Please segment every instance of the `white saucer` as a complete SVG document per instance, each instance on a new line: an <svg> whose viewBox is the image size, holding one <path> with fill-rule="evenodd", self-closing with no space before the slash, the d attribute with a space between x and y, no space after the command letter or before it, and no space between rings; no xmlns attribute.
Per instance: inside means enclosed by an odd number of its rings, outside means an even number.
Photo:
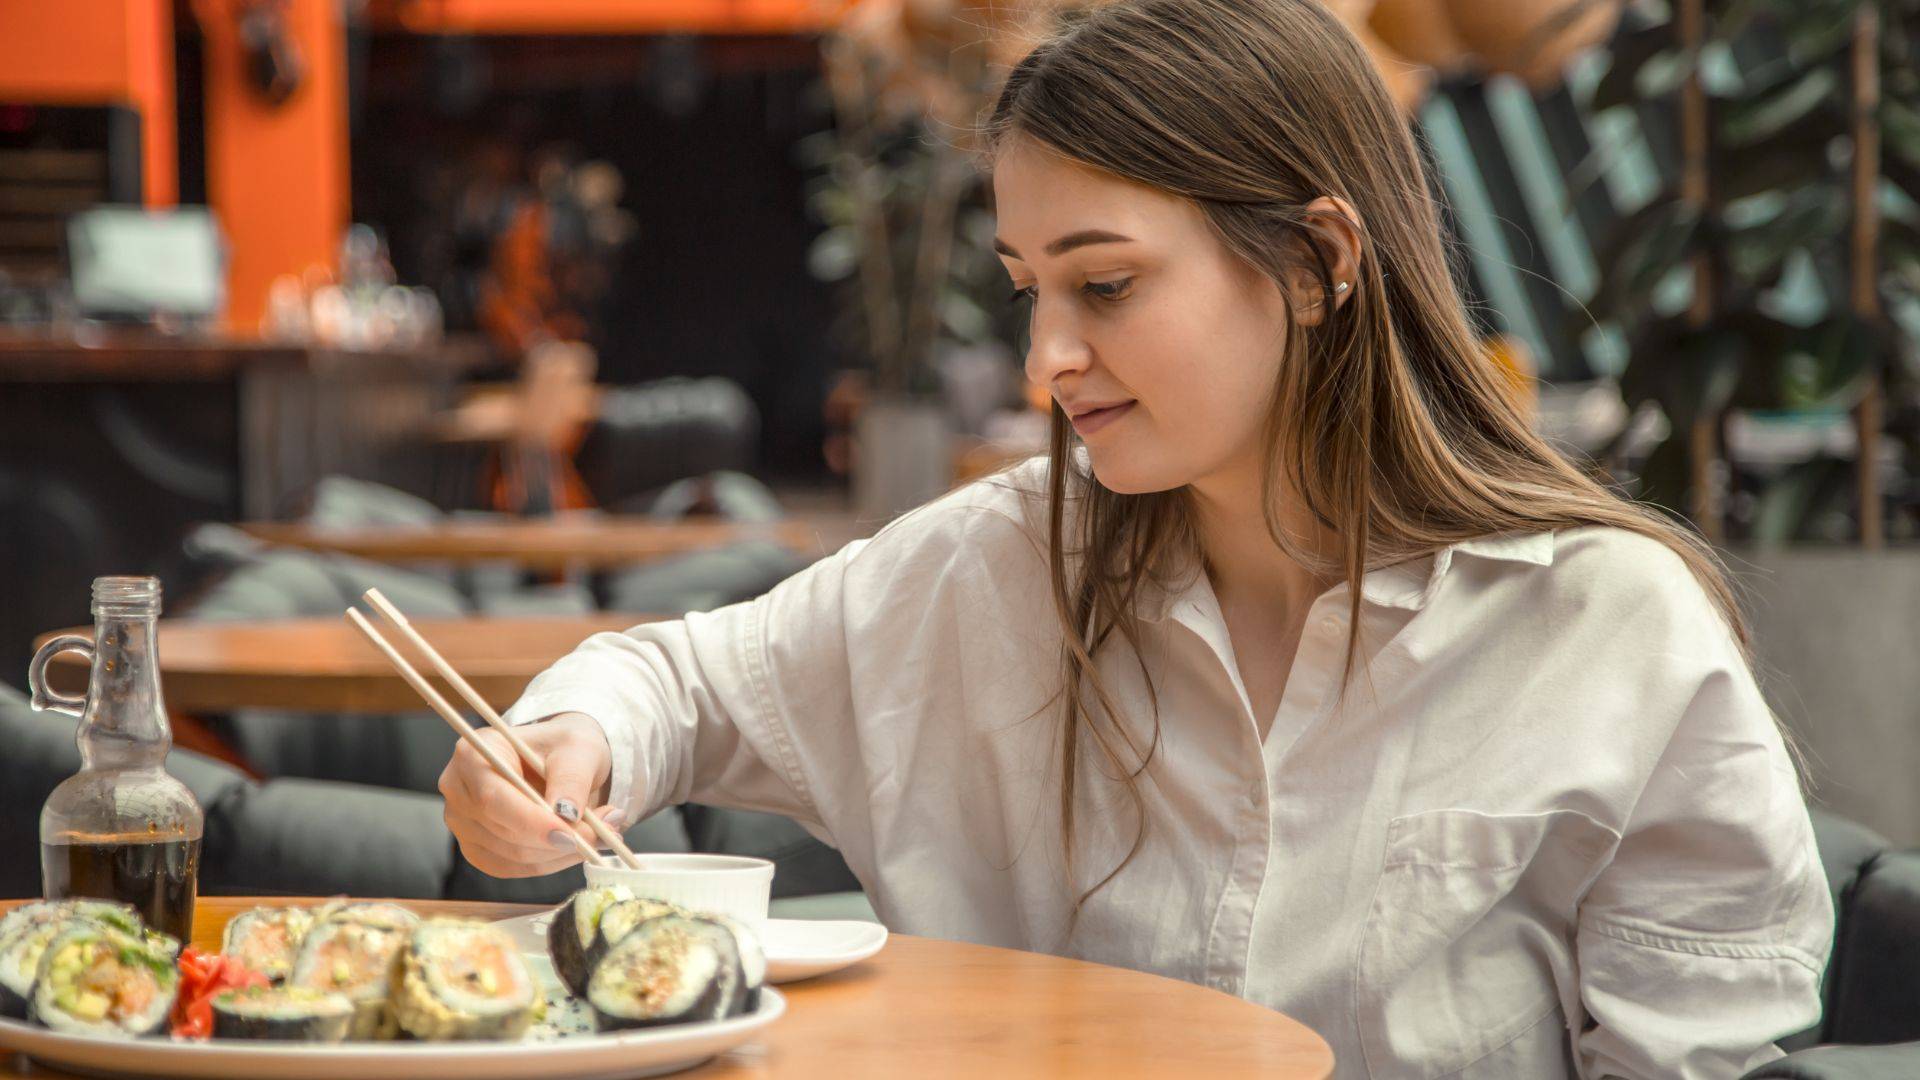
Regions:
<svg viewBox="0 0 1920 1080"><path fill-rule="evenodd" d="M850 966L876 954L884 945L889 935L885 926L867 921L767 919L763 939L767 962L767 982L777 984L807 979ZM509 933L524 952L545 953L547 929L553 915L551 910L501 921L495 925Z"/></svg>

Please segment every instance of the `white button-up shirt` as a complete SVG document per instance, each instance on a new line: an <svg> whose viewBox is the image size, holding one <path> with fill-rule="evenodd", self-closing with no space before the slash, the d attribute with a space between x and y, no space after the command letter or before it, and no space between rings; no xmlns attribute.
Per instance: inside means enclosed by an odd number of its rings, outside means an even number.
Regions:
<svg viewBox="0 0 1920 1080"><path fill-rule="evenodd" d="M1342 583L1313 602L1277 714L1261 739L1221 612L1204 573L1146 595L1140 657L1115 645L1099 661L1139 746L1154 740L1147 677L1158 699L1159 745L1139 784L1147 827L1139 855L1088 902L1071 937L1065 927L1072 900L1125 857L1139 819L1114 770L1083 742L1071 882L1063 859L1058 792L1061 629L1050 598L1042 510L1014 488L1045 489L1039 460L1006 477L975 483L822 560L753 602L592 638L533 682L510 721L581 711L602 724L612 749L612 797L633 819L686 800L786 814L839 848L888 926L903 932L1065 954L1190 980L1265 1004L1307 1023L1333 1046L1340 1077L1732 1077L1779 1055L1771 1041L1816 1023L1834 915L1795 770L1734 641L1681 561L1657 541L1603 527L1475 540L1365 576L1361 667L1341 695L1349 593Z"/></svg>

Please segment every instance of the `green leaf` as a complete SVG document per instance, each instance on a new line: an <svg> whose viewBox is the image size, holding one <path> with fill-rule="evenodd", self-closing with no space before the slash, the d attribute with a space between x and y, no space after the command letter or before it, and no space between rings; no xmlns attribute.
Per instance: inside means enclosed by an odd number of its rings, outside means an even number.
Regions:
<svg viewBox="0 0 1920 1080"><path fill-rule="evenodd" d="M1737 329L1721 324L1690 328L1682 318L1668 318L1649 325L1635 338L1627 366L1621 377L1621 391L1630 409L1646 401L1656 401L1676 431L1687 430L1697 421L1720 414L1731 401L1739 384L1745 343Z"/></svg>
<svg viewBox="0 0 1920 1080"><path fill-rule="evenodd" d="M1849 207L1829 185L1816 185L1794 194L1777 214L1765 221L1732 231L1727 238L1727 263L1735 276L1746 281L1765 284L1777 277L1786 258L1794 251L1843 241Z"/></svg>
<svg viewBox="0 0 1920 1080"><path fill-rule="evenodd" d="M1608 68L1595 87L1589 106L1594 112L1643 100L1636 88L1636 81L1642 68L1656 56L1677 51L1676 28L1670 20L1620 33L1612 43Z"/></svg>
<svg viewBox="0 0 1920 1080"><path fill-rule="evenodd" d="M1725 202L1769 192L1801 187L1835 173L1829 157L1830 147L1842 130L1817 113L1802 117L1765 140L1747 145L1715 147L1712 165L1716 196Z"/></svg>
<svg viewBox="0 0 1920 1080"><path fill-rule="evenodd" d="M1814 520L1838 501L1843 507L1850 494L1851 470L1847 461L1824 456L1794 465L1762 491L1755 507L1751 528L1754 541L1763 545L1781 545L1808 537Z"/></svg>
<svg viewBox="0 0 1920 1080"><path fill-rule="evenodd" d="M1834 100L1840 88L1840 80L1831 66L1820 66L1788 81L1785 86L1731 101L1721 102L1716 112L1721 142L1729 147L1747 145L1777 136L1783 131ZM1833 124L1844 121L1830 114L1822 114L1826 123Z"/></svg>
<svg viewBox="0 0 1920 1080"><path fill-rule="evenodd" d="M1600 285L1588 306L1595 318L1626 317L1648 308L1654 288L1689 255L1700 229L1700 220L1695 210L1669 191L1615 225L1610 241L1595 255L1600 272Z"/></svg>

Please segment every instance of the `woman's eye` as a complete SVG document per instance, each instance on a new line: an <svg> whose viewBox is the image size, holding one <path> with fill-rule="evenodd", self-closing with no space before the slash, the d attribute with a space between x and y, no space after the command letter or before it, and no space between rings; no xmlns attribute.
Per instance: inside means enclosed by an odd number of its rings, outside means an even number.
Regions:
<svg viewBox="0 0 1920 1080"><path fill-rule="evenodd" d="M1089 282L1083 287L1083 291L1102 300L1115 301L1123 299L1131 292L1133 278L1125 278L1110 282Z"/></svg>

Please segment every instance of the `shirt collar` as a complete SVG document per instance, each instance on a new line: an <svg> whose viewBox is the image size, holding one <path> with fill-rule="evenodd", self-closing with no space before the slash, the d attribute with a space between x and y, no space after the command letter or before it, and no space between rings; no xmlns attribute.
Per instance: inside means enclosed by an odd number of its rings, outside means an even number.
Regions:
<svg viewBox="0 0 1920 1080"><path fill-rule="evenodd" d="M1544 566L1553 564L1555 540L1551 532L1491 535L1454 543L1433 553L1372 570L1362 578L1362 600L1378 606L1416 611L1424 609L1459 555L1495 561L1510 561ZM1195 605L1211 598L1211 588L1197 567L1186 576L1167 585L1144 585L1138 609L1140 617L1147 621L1163 621L1181 604ZM1344 591L1345 583L1334 586L1332 592Z"/></svg>

